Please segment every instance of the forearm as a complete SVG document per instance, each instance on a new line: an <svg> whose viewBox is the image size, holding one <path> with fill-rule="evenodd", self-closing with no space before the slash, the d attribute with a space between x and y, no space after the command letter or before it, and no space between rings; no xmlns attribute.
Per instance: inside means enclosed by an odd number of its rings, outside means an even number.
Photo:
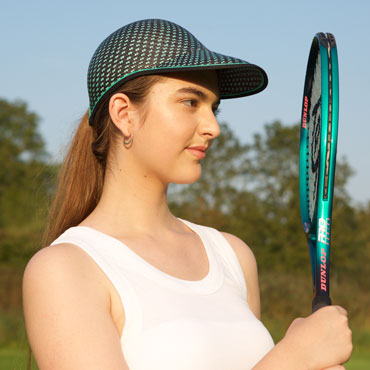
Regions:
<svg viewBox="0 0 370 370"><path fill-rule="evenodd" d="M304 357L298 350L290 341L284 338L275 345L273 349L266 354L253 368L253 370L272 370L270 369L279 370L311 370L312 368L308 362L308 359L304 359Z"/></svg>

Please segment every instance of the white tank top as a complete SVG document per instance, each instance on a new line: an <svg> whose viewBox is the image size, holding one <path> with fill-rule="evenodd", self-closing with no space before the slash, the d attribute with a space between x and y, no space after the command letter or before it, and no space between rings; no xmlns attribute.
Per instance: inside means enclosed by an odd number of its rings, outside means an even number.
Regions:
<svg viewBox="0 0 370 370"><path fill-rule="evenodd" d="M94 229L84 226L73 227L67 230L51 244L71 243L80 247L93 259L110 280L120 296L125 313L125 323L121 339L123 353L130 370L249 370L275 345L267 330L252 312L246 300L247 294L245 279L234 250L220 232L209 227L201 226L181 220L191 229L199 235L205 248L209 262L209 271L206 277L198 281L183 280L165 273L149 263L117 239Z"/></svg>

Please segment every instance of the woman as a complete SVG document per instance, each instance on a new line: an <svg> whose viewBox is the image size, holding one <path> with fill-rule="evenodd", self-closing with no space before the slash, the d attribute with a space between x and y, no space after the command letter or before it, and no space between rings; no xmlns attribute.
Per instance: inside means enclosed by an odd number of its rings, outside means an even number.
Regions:
<svg viewBox="0 0 370 370"><path fill-rule="evenodd" d="M263 90L267 84L266 74L261 68L238 59L211 52L182 27L164 20L143 20L124 26L111 35L99 46L90 63L88 75L90 109L81 122L63 166L45 240L46 247L34 255L25 269L23 286L25 319L30 343L40 369L113 369L117 370L196 369L337 369L348 359L351 351L351 334L344 309L336 306L324 308L307 318L294 321L283 340L274 346L271 337L260 321L260 306L256 263L253 254L244 242L234 236L176 218L168 209L166 194L169 183L192 183L201 176L201 161L220 131L215 115L221 99L250 95Z"/></svg>

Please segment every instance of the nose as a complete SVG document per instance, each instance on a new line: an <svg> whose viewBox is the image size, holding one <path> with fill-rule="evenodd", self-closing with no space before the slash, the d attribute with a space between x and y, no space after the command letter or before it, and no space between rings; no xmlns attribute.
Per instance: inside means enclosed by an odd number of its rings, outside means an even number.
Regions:
<svg viewBox="0 0 370 370"><path fill-rule="evenodd" d="M213 111L212 110L209 112L207 112L203 118L199 128L201 136L207 137L207 140L216 138L220 133L220 127Z"/></svg>

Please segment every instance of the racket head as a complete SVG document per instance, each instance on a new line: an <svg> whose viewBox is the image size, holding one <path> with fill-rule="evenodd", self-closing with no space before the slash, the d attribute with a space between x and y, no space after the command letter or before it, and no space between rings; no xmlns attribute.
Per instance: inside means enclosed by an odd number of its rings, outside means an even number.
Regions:
<svg viewBox="0 0 370 370"><path fill-rule="evenodd" d="M302 109L300 148L299 179L301 216L304 230L307 235L310 253L315 296L314 301L314 306L321 306L330 304L329 291L329 279L332 203L334 184L337 140L339 97L338 70L338 62L335 38L332 34L317 33L313 39L308 60L304 90Z"/></svg>

